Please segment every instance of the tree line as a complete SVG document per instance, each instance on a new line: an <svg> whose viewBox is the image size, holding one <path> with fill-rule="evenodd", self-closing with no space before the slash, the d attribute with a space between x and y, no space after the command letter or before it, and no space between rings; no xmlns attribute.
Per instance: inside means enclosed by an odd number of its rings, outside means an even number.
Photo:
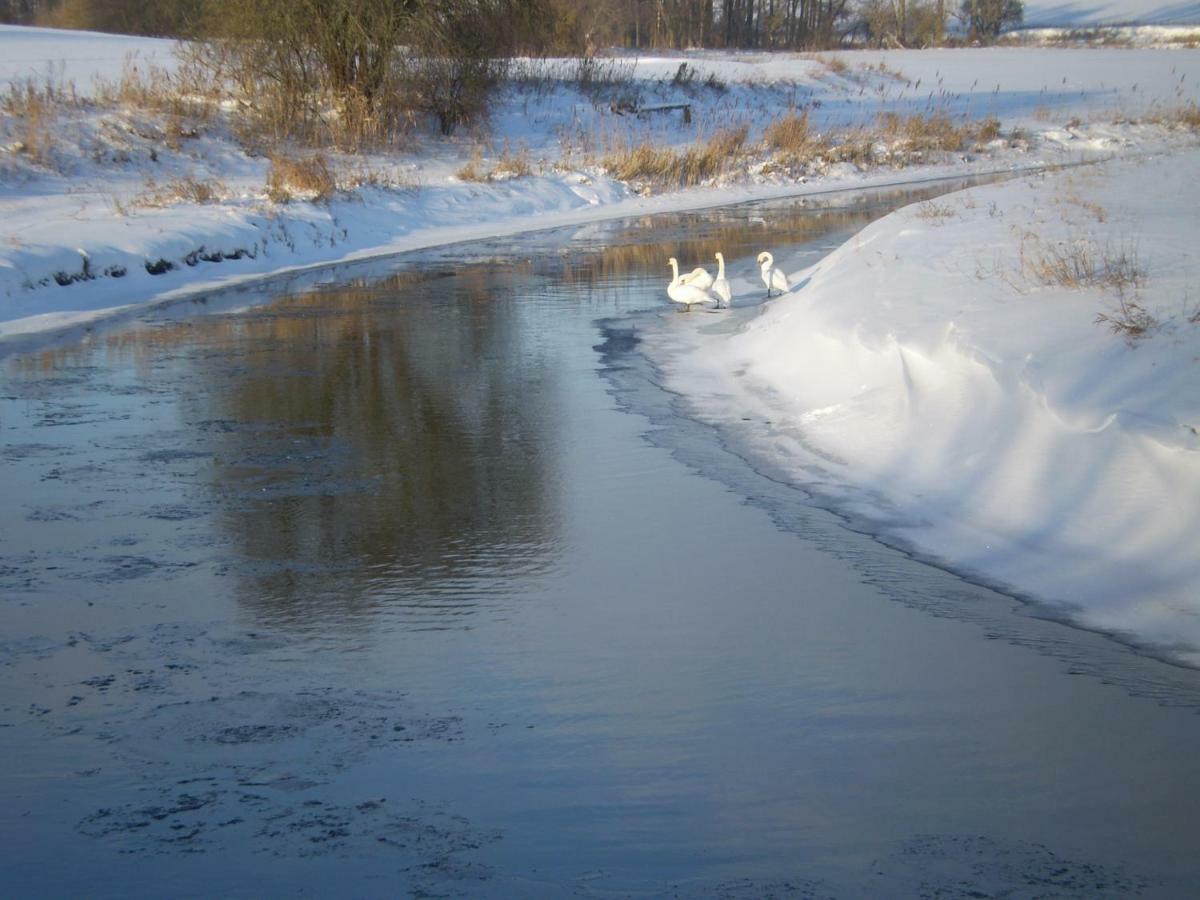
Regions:
<svg viewBox="0 0 1200 900"><path fill-rule="evenodd" d="M485 35L487 43L506 45L522 53L588 54L609 46L636 49L732 48L812 50L833 48L851 42L857 45L918 47L939 44L945 41L950 16L958 22L957 32L972 40L991 41L1005 28L1021 23L1021 0L960 0L908 0L512 0L502 4L463 0L299 0L257 0L250 5L266 26L270 18L358 18L365 22L402 21L440 27L445 18L459 21L464 40L479 40L473 33L499 27L500 35ZM228 20L245 20L246 3L231 0L0 0L0 22L41 25L163 37L202 38L228 34ZM502 17L488 15L503 6Z"/></svg>

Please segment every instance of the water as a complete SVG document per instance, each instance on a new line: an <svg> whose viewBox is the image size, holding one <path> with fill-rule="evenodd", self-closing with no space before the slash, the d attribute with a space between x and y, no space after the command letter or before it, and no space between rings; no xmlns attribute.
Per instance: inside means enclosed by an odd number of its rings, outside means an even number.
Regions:
<svg viewBox="0 0 1200 900"><path fill-rule="evenodd" d="M1032 614L1028 607L883 547L741 459L724 437L685 418L638 347L640 329L722 320L665 308L666 256L693 264L723 248L734 276L750 273L756 251L804 245L815 259L898 197L823 212L780 203L596 226L309 274L286 291L240 291L164 308L83 335L20 348L0 361L0 445L5 503L0 508L0 894L23 896L358 896L865 897L898 896L1192 896L1200 870L1195 847L1200 676Z"/></svg>

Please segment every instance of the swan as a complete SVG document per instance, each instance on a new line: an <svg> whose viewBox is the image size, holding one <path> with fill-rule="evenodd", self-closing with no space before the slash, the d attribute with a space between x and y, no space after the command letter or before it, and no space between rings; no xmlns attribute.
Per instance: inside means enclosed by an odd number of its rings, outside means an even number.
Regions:
<svg viewBox="0 0 1200 900"><path fill-rule="evenodd" d="M682 282L686 284L693 285L707 291L711 289L714 283L713 277L707 270L702 267L697 267L682 278Z"/></svg>
<svg viewBox="0 0 1200 900"><path fill-rule="evenodd" d="M709 291L687 282L679 273L677 259L671 256L669 263L674 277L667 289L668 295L672 301L684 305L688 312L693 304L711 301L715 298Z"/></svg>
<svg viewBox="0 0 1200 900"><path fill-rule="evenodd" d="M713 283L711 290L718 298L718 308L731 306L731 301L732 295L731 286L725 275L725 264L722 252L716 252L715 257L719 266L717 275Z"/></svg>
<svg viewBox="0 0 1200 900"><path fill-rule="evenodd" d="M758 255L757 260L761 267L762 279L768 290L768 299L771 295L772 289L779 290L781 294L791 289L784 271L774 266L774 259L772 253L764 251Z"/></svg>

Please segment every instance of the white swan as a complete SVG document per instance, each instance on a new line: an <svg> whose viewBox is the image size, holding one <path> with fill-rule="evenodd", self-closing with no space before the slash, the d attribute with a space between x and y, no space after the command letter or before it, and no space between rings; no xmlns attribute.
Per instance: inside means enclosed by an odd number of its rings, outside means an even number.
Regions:
<svg viewBox="0 0 1200 900"><path fill-rule="evenodd" d="M681 281L685 284L693 285L706 291L711 289L714 283L713 277L707 270L702 267L697 267L688 274L682 277Z"/></svg>
<svg viewBox="0 0 1200 900"><path fill-rule="evenodd" d="M673 257L668 260L674 276L666 291L671 300L684 306L688 312L693 304L711 301L715 298L708 290L701 288L694 284L688 283L679 275L677 259Z"/></svg>
<svg viewBox="0 0 1200 900"><path fill-rule="evenodd" d="M762 280L767 287L769 299L774 288L782 293L789 291L790 287L785 273L780 269L774 266L774 259L772 253L764 251L758 255L757 260L761 267Z"/></svg>
<svg viewBox="0 0 1200 900"><path fill-rule="evenodd" d="M731 286L725 275L725 264L722 252L716 252L715 257L719 264L718 273L713 283L711 290L718 298L717 308L727 307L731 306L732 291Z"/></svg>

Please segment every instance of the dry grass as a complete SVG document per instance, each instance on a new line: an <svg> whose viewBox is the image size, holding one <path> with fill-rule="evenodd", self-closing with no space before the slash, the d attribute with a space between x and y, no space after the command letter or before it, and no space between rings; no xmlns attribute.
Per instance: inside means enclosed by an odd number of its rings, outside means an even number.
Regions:
<svg viewBox="0 0 1200 900"><path fill-rule="evenodd" d="M482 147L478 146L474 149L471 159L456 172L456 176L462 181L481 182L487 180L488 174L484 167Z"/></svg>
<svg viewBox="0 0 1200 900"><path fill-rule="evenodd" d="M1193 103L1160 111L1151 119L1158 123L1195 131L1200 129L1200 105Z"/></svg>
<svg viewBox="0 0 1200 900"><path fill-rule="evenodd" d="M524 177L532 175L534 171L530 158L528 148L522 140L518 142L517 149L513 151L506 137L493 176Z"/></svg>
<svg viewBox="0 0 1200 900"><path fill-rule="evenodd" d="M974 137L977 142L982 143L987 143L996 139L1000 136L1001 130L1000 120L993 116L989 116L975 123L975 132Z"/></svg>
<svg viewBox="0 0 1200 900"><path fill-rule="evenodd" d="M973 135L973 129L967 124L958 125L947 115L938 112L927 116L916 114L904 116L893 113L884 113L879 116L878 125L880 136L887 143L909 152L940 151L958 151L966 148Z"/></svg>
<svg viewBox="0 0 1200 900"><path fill-rule="evenodd" d="M4 113L3 133L13 136L13 149L35 164L49 168L56 168L54 125L62 110L84 106L84 101L76 94L73 84L59 82L51 75L40 81L29 79L12 82L0 96L0 113Z"/></svg>
<svg viewBox="0 0 1200 900"><path fill-rule="evenodd" d="M850 67L841 57L818 55L812 58L823 66L831 73L840 76L845 76L848 74Z"/></svg>
<svg viewBox="0 0 1200 900"><path fill-rule="evenodd" d="M213 79L183 59L175 72L151 65L140 66L131 58L126 58L121 75L115 82L100 80L95 83L94 95L98 104L110 107L123 106L162 113L172 119L207 123L213 116L220 98L220 91Z"/></svg>
<svg viewBox="0 0 1200 900"><path fill-rule="evenodd" d="M793 110L771 123L766 130L764 138L767 146L774 151L782 164L803 164L820 157L828 151L828 141L811 129L808 111L798 112Z"/></svg>
<svg viewBox="0 0 1200 900"><path fill-rule="evenodd" d="M843 162L861 166L873 165L877 158L876 148L879 138L878 134L866 128L852 128L844 131L830 139L826 153L830 162Z"/></svg>
<svg viewBox="0 0 1200 900"><path fill-rule="evenodd" d="M1104 207L1097 203L1086 199L1076 194L1072 193L1064 196L1064 202L1070 205L1080 208L1086 212L1099 223L1104 223L1107 219L1107 212Z"/></svg>
<svg viewBox="0 0 1200 900"><path fill-rule="evenodd" d="M297 158L280 153L270 154L266 186L268 198L277 203L285 203L298 196L317 202L323 202L332 198L338 189L335 175L326 157L318 152Z"/></svg>
<svg viewBox="0 0 1200 900"><path fill-rule="evenodd" d="M1148 334L1159 326L1159 320L1133 299L1122 293L1118 295L1117 306L1111 314L1101 313L1096 316L1095 322L1107 324L1113 333L1122 335L1131 342Z"/></svg>
<svg viewBox="0 0 1200 900"><path fill-rule="evenodd" d="M1136 245L1130 244L1100 248L1089 238L1083 237L1049 243L1030 231L1022 236L1020 251L1021 272L1029 282L1041 286L1057 286L1072 289L1097 288L1117 291L1122 294L1143 284L1147 273L1139 259Z"/></svg>
<svg viewBox="0 0 1200 900"><path fill-rule="evenodd" d="M950 206L943 204L939 204L933 201L926 201L918 204L915 215L918 218L931 221L936 224L940 224L946 220L957 216L957 212Z"/></svg>
<svg viewBox="0 0 1200 900"><path fill-rule="evenodd" d="M871 166L885 159L893 165L903 166L929 152L949 152L966 150L1000 137L1000 121L994 117L958 123L945 114L903 116L891 113L878 116L873 127L858 127L823 133L813 131L807 112L792 111L770 124L764 135L764 143L773 157L766 166L769 172L777 165L786 168L824 163L849 163L860 166Z"/></svg>
<svg viewBox="0 0 1200 900"><path fill-rule="evenodd" d="M632 147L613 150L604 157L602 166L621 181L641 181L656 185L690 186L699 184L719 176L740 158L748 131L746 125L736 129L723 129L703 144L680 151L644 143Z"/></svg>
<svg viewBox="0 0 1200 900"><path fill-rule="evenodd" d="M204 180L190 176L173 178L163 183L147 180L145 191L130 201L129 206L148 207L168 207L180 202L187 202L197 204L219 203L227 193L227 188L221 181L214 179ZM118 214L124 214L124 209L118 205Z"/></svg>
<svg viewBox="0 0 1200 900"><path fill-rule="evenodd" d="M527 147L523 141L518 142L515 152L506 138L494 166L488 168L485 164L482 146L476 146L470 160L455 173L460 180L478 182L529 176L534 174L534 167Z"/></svg>

